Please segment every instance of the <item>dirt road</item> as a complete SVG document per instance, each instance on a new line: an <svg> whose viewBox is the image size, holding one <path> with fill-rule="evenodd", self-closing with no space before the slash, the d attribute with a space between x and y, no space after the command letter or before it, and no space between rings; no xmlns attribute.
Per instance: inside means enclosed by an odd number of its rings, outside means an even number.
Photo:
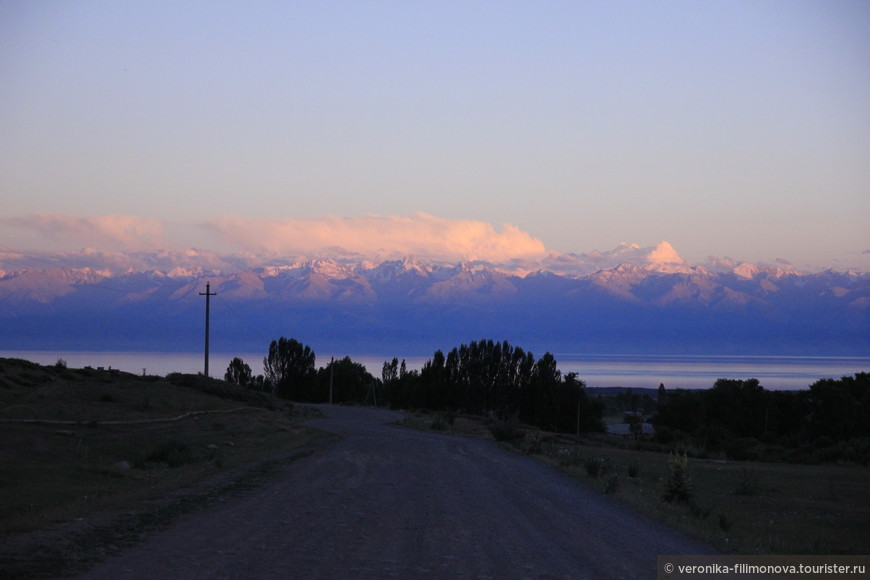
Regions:
<svg viewBox="0 0 870 580"><path fill-rule="evenodd" d="M709 548L695 544L671 530L640 517L536 460L506 451L487 441L421 432L389 424L400 416L392 412L346 407L322 407L329 417L311 422L313 426L341 434L344 438L312 455L292 463L287 472L250 495L180 518L173 527L95 567L82 578L143 579L298 578L654 578L656 554L707 553Z"/></svg>

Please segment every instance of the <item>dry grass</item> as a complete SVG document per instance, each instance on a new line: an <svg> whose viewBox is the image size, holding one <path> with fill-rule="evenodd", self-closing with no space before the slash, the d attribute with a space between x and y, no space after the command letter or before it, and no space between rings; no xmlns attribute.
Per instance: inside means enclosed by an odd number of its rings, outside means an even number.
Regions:
<svg viewBox="0 0 870 580"><path fill-rule="evenodd" d="M864 554L870 542L870 468L856 465L809 465L688 459L687 474L691 481L692 498L689 503L663 502L668 474L668 454L640 449L632 442L602 434L580 437L552 434L527 427L525 437L511 447L553 464L580 481L650 517L702 540L725 552L744 554ZM449 432L491 438L482 419L458 417ZM410 426L426 428L430 422L422 414L407 420ZM594 464L598 467L596 476L591 476L589 466Z"/></svg>
<svg viewBox="0 0 870 580"><path fill-rule="evenodd" d="M0 492L0 534L32 531L63 522L76 521L100 511L128 508L136 502L162 496L225 471L240 468L311 445L324 436L293 417L284 402L259 393L247 392L219 381L190 377L175 377L175 381L104 371L41 367L28 362L0 359ZM170 422L111 424L107 422L163 419L200 411L219 411ZM1 422L22 419L70 421L74 424Z"/></svg>
<svg viewBox="0 0 870 580"><path fill-rule="evenodd" d="M782 464L688 459L687 473L691 481L692 499L689 504L669 503L662 500L668 473L668 454L615 447L597 440L573 446L572 453L602 456L612 472L618 475L621 484L613 496L643 513L702 539L724 551L745 554L861 554L870 543L870 470L863 466ZM589 478L581 466L567 465L562 461L562 470L604 492L607 477ZM558 456L543 454L544 458L559 464ZM632 465L639 475L633 478L627 474Z"/></svg>

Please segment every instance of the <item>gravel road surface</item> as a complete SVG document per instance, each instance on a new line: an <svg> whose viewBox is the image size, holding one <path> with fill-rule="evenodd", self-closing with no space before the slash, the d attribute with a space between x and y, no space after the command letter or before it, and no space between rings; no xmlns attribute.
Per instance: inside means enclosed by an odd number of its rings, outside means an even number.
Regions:
<svg viewBox="0 0 870 580"><path fill-rule="evenodd" d="M711 548L698 545L670 529L639 516L546 465L482 440L417 431L391 424L402 415L384 410L323 406L327 418L311 421L312 426L343 435L341 440L291 464L283 474L248 495L180 518L171 528L95 567L81 578L148 579L457 578L569 578L574 579L655 578L656 554L709 553Z"/></svg>

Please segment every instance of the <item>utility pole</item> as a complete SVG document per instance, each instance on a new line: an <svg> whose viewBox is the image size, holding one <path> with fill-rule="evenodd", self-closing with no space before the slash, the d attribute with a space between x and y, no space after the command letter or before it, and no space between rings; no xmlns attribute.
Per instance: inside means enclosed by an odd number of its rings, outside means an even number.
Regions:
<svg viewBox="0 0 870 580"><path fill-rule="evenodd" d="M581 405L581 398L579 388L578 390L577 412L576 421L576 434L579 439L580 433L580 427Z"/></svg>
<svg viewBox="0 0 870 580"><path fill-rule="evenodd" d="M334 357L331 357L330 367L329 384L329 405L333 404L333 389L334 367Z"/></svg>
<svg viewBox="0 0 870 580"><path fill-rule="evenodd" d="M207 282L206 293L201 292L198 294L206 296L205 325L205 344L204 367L204 376L209 377L209 321L210 301L210 297L216 295L216 293L210 293L210 282Z"/></svg>

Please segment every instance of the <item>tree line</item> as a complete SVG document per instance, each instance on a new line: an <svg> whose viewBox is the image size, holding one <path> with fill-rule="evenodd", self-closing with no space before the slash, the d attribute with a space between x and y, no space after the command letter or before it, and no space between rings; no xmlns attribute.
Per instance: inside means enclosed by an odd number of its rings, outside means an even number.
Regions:
<svg viewBox="0 0 870 580"><path fill-rule="evenodd" d="M330 385L332 385L333 403L363 403L367 395L371 395L375 380L362 364L354 362L348 356L338 361L332 360L326 367L316 368L316 356L313 350L295 339L281 338L271 341L267 354L263 359L264 374L254 376L249 365L237 356L231 360L224 377L226 381L248 388L273 393L282 398L303 402L322 403L329 401Z"/></svg>
<svg viewBox="0 0 870 580"><path fill-rule="evenodd" d="M331 394L334 403L355 403L374 402L396 408L459 412L516 420L554 432L602 431L603 404L586 394L585 383L575 373L561 374L554 356L548 352L538 359L532 354L505 341L481 340L455 347L446 354L438 349L419 371L407 369L405 362L395 358L384 362L381 378L375 378L360 364L346 357L315 370L315 353L297 340L283 337L271 342L268 353L263 361L264 374L254 377L249 366L237 357L230 362L225 377L227 381L251 388L271 391L281 397L304 402L327 402Z"/></svg>
<svg viewBox="0 0 870 580"><path fill-rule="evenodd" d="M773 391L764 389L757 379L737 380L719 378L711 389L665 391L661 388L656 412L651 421L656 429L656 438L660 443L689 445L700 455L725 456L735 459L777 459L791 461L846 461L870 464L870 373L865 372L836 379L822 379L810 385L809 390L791 391Z"/></svg>
<svg viewBox="0 0 870 580"><path fill-rule="evenodd" d="M455 412L517 420L550 431L571 433L603 430L602 417L606 407L602 399L590 396L575 372L562 375L551 352L538 357L505 341L481 340L461 345L445 353L438 349L420 370L409 370L397 357L383 363L380 379L370 374L364 366L345 357L317 370L315 352L297 340L282 337L272 341L263 362L264 373L255 377L241 358L231 360L224 379L249 388L273 392L281 397L303 402L374 403L397 409L425 409L437 412ZM710 390L667 390L661 385L650 422L655 426L654 440L668 448L679 448L697 456L796 461L846 461L870 464L870 373L858 373L851 377L820 380L801 391L773 391L764 389L757 379L718 379ZM635 413L649 414L652 401L626 393L620 406Z"/></svg>

